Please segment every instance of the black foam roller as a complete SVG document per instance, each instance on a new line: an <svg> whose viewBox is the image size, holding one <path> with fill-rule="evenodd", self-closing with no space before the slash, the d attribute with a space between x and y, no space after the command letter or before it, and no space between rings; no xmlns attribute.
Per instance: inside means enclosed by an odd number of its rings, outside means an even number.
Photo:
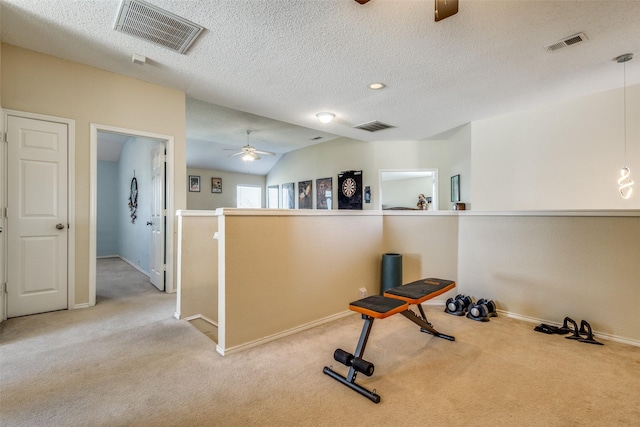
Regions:
<svg viewBox="0 0 640 427"><path fill-rule="evenodd" d="M381 282L381 294L392 288L402 285L402 255L395 253L388 253L382 255Z"/></svg>
<svg viewBox="0 0 640 427"><path fill-rule="evenodd" d="M351 366L354 358L353 354L347 352L339 348L335 350L334 355L334 359L342 364L347 366Z"/></svg>

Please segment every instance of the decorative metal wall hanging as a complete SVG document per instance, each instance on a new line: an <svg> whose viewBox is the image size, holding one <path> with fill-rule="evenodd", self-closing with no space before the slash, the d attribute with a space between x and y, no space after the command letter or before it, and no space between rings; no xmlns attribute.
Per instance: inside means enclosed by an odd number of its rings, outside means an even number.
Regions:
<svg viewBox="0 0 640 427"><path fill-rule="evenodd" d="M135 224L135 221L137 217L138 195L138 187L137 180L135 176L135 170L134 172L134 176L131 181L130 188L130 193L128 207L129 205L130 212L131 222Z"/></svg>

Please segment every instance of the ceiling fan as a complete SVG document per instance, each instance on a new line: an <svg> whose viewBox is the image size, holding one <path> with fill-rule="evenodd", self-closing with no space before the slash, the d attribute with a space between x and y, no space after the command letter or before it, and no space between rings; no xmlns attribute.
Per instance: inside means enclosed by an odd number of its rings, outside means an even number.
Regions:
<svg viewBox="0 0 640 427"><path fill-rule="evenodd" d="M252 161L261 159L260 154L262 155L275 156L275 153L267 151L259 150L249 144L249 136L251 132L250 130L247 130L247 145L243 146L241 150L235 153L229 155L228 157L234 157L242 155L242 161ZM237 150L235 149L222 149L225 150Z"/></svg>
<svg viewBox="0 0 640 427"><path fill-rule="evenodd" d="M435 21L437 22L455 14L458 12L458 0L435 0ZM354 0L362 5L367 3L370 0Z"/></svg>

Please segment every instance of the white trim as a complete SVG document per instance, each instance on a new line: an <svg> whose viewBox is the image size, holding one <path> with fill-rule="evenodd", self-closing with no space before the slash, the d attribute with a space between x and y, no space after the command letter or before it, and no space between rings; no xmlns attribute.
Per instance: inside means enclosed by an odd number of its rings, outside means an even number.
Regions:
<svg viewBox="0 0 640 427"><path fill-rule="evenodd" d="M90 307L88 303L83 303L79 304L75 304L73 307L73 309L77 309L88 308Z"/></svg>
<svg viewBox="0 0 640 427"><path fill-rule="evenodd" d="M530 323L543 323L555 326L561 326L561 324L556 322L522 315L498 309L497 312L502 314L510 318L523 321ZM640 341L617 336L602 332L593 330L593 334L600 338L612 341L637 347L640 347Z"/></svg>
<svg viewBox="0 0 640 427"><path fill-rule="evenodd" d="M167 225L165 237L166 243L166 268L165 293L176 293L174 282L174 219L172 214L175 210L175 197L174 193L175 185L174 169L175 147L175 140L173 136L94 123L90 123L90 202L89 225L89 305L95 305L96 285L96 243L97 195L97 136L99 131L112 132L166 141L166 191L166 211Z"/></svg>
<svg viewBox="0 0 640 427"><path fill-rule="evenodd" d="M219 345L216 346L216 351L223 356L234 354L269 342L313 328L357 313L350 310L347 310L306 324L275 334L256 340L233 347L228 348L224 348Z"/></svg>
<svg viewBox="0 0 640 427"><path fill-rule="evenodd" d="M7 167L6 163L7 149L7 144L4 137L6 116L0 108L0 141L1 145L0 150L0 182L3 184L0 184L0 226L3 230L0 234L0 323L6 319L7 308L6 303L6 295L5 288L7 281L6 261L4 257L8 256L6 244L6 219L5 214L7 206L6 195L8 189L7 184Z"/></svg>
<svg viewBox="0 0 640 427"><path fill-rule="evenodd" d="M75 260L76 260L75 237L76 222L75 215L75 120L66 118L48 115L5 109L3 121L6 121L10 115L19 117L52 122L59 123L67 125L67 211L68 228L67 233L67 290L68 294L67 303L67 309L71 309L76 308L75 299Z"/></svg>

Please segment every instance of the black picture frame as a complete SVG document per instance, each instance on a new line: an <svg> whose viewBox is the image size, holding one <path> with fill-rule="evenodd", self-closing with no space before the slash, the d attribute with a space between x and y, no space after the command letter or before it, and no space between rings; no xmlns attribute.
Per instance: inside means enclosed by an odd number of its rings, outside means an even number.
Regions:
<svg viewBox="0 0 640 427"><path fill-rule="evenodd" d="M307 180L303 181L298 181L298 209L313 209L313 187L312 180Z"/></svg>
<svg viewBox="0 0 640 427"><path fill-rule="evenodd" d="M200 176L190 175L189 176L189 192L200 192Z"/></svg>
<svg viewBox="0 0 640 427"><path fill-rule="evenodd" d="M222 178L218 178L212 177L211 180L211 193L222 193Z"/></svg>
<svg viewBox="0 0 640 427"><path fill-rule="evenodd" d="M321 178L316 180L316 209L324 209L328 210L332 209L332 176L327 178Z"/></svg>
<svg viewBox="0 0 640 427"><path fill-rule="evenodd" d="M460 202L460 176L459 174L451 177L451 202Z"/></svg>

